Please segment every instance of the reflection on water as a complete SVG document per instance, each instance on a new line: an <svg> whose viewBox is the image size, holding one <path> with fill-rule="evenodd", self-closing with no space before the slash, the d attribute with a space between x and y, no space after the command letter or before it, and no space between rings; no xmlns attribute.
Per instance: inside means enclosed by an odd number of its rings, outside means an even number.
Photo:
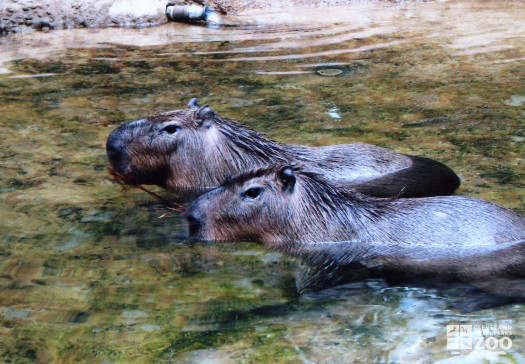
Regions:
<svg viewBox="0 0 525 364"><path fill-rule="evenodd" d="M188 362L218 361L363 362L516 362L523 361L523 304L514 304L466 313L461 303L487 299L473 294L467 287L454 287L444 290L385 286L381 281L369 281L298 295L295 280L301 269L298 262L250 243L214 244L189 244L183 218L138 191L123 191L108 179L104 143L111 130L125 121L184 106L194 95L223 115L240 120L283 142L319 145L357 141L388 147L403 153L423 155L447 163L463 178L460 194L483 198L525 214L523 59L523 2L422 3L403 6L361 4L351 9L322 9L323 17L316 16L319 10L261 12L227 19L232 25L212 28L174 24L142 30L119 29L62 31L25 34L0 39L1 164L0 185L0 358L17 362L142 362L182 360ZM513 346L504 353L492 350L447 351L447 324L511 325Z"/></svg>

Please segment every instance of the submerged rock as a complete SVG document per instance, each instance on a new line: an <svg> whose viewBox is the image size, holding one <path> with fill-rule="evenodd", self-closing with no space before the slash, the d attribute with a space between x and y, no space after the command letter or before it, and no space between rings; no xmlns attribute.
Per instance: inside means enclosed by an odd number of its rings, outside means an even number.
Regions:
<svg viewBox="0 0 525 364"><path fill-rule="evenodd" d="M341 75L343 72L342 70L334 68L324 68L326 69L321 69L316 71L319 75L327 77L332 77Z"/></svg>

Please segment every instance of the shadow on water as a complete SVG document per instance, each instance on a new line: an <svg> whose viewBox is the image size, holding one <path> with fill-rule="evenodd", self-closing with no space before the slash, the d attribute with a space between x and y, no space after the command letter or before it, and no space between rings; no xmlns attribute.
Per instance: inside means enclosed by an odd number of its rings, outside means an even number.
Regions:
<svg viewBox="0 0 525 364"><path fill-rule="evenodd" d="M183 106L196 95L220 114L245 123L284 143L319 145L359 141L436 159L452 167L463 179L458 194L484 198L525 215L523 52L522 2L451 2L400 5L362 4L352 8L323 9L324 22L314 9L247 14L230 20L235 26L212 28L174 24L140 30L128 29L73 30L24 34L0 38L0 102L3 116L0 125L0 357L7 362L204 362L350 362L523 362L523 304L508 302L465 285L435 288L388 286L381 280L367 280L299 294L296 284L302 265L296 260L248 242L225 244L189 244L184 219L137 190L124 191L108 178L104 142L111 131L121 123ZM511 328L512 333L502 332L512 340L512 347L505 350L447 349L447 324Z"/></svg>

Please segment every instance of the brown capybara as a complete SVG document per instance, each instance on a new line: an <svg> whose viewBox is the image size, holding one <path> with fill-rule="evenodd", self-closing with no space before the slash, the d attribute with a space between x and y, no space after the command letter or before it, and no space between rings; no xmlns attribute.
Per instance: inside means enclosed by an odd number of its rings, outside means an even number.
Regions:
<svg viewBox="0 0 525 364"><path fill-rule="evenodd" d="M509 210L489 202L469 197L449 196L398 199L370 197L355 191L338 189L331 182L304 166L285 166L281 165L249 172L228 180L220 187L201 196L192 203L187 216L191 236L199 240L255 241L303 258L316 265L331 264L349 266L358 263L376 272L397 272L397 274L444 275L450 278L481 279L502 275L525 275L525 219Z"/></svg>
<svg viewBox="0 0 525 364"><path fill-rule="evenodd" d="M273 164L298 162L308 165L311 170L322 175L341 188L354 188L365 194L378 197L414 197L451 194L461 183L454 172L444 165L431 159L401 154L381 147L358 143L318 147L312 147L282 144L265 138L262 134L213 112L209 106L200 107L196 99L192 99L186 109L177 110L130 122L114 130L107 140L106 149L111 166L128 184L154 184L192 197L223 183L228 176L245 172L254 168L268 167Z"/></svg>

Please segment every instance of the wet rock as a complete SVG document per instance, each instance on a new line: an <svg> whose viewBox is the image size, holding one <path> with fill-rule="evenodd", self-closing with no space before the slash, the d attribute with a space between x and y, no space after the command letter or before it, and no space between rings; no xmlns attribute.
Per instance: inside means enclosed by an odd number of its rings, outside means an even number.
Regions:
<svg viewBox="0 0 525 364"><path fill-rule="evenodd" d="M280 253L266 253L262 258L261 256L260 261L266 264L272 263L276 263L281 261L282 259L282 254Z"/></svg>
<svg viewBox="0 0 525 364"><path fill-rule="evenodd" d="M237 255L252 256L261 255L262 253L258 251L246 250L242 250L244 251L237 251L232 253L232 255Z"/></svg>
<svg viewBox="0 0 525 364"><path fill-rule="evenodd" d="M105 222L110 221L112 214L111 212L108 212L104 214L99 216L91 216L85 217L80 220L82 222Z"/></svg>
<svg viewBox="0 0 525 364"><path fill-rule="evenodd" d="M339 69L333 68L328 68L324 69L320 69L316 71L319 75L327 77L334 77L343 74L343 71Z"/></svg>
<svg viewBox="0 0 525 364"><path fill-rule="evenodd" d="M67 321L73 323L82 323L86 322L89 317L89 313L85 312L69 312L67 316Z"/></svg>
<svg viewBox="0 0 525 364"><path fill-rule="evenodd" d="M80 246L80 243L76 241L71 241L67 243L62 245L55 248L56 249L54 250L63 251L76 248Z"/></svg>
<svg viewBox="0 0 525 364"><path fill-rule="evenodd" d="M449 122L453 120L452 118L446 115L442 115L444 116L439 116L431 117L416 121L402 124L402 127L406 128L417 127L422 127L435 125L442 124Z"/></svg>
<svg viewBox="0 0 525 364"><path fill-rule="evenodd" d="M140 325L139 327L142 331L149 332L158 331L163 329L163 327L159 325L151 324L143 324L145 325Z"/></svg>
<svg viewBox="0 0 525 364"><path fill-rule="evenodd" d="M7 308L2 309L2 311L3 314L6 319L13 319L24 318L28 317L30 313L27 311L18 310Z"/></svg>
<svg viewBox="0 0 525 364"><path fill-rule="evenodd" d="M514 95L512 96L511 96L510 100L506 101L505 104L509 106L523 106L525 103L525 95Z"/></svg>
<svg viewBox="0 0 525 364"><path fill-rule="evenodd" d="M142 319L149 317L149 315L147 312L139 310L124 310L121 315L122 319L123 317L123 322L127 324L132 324L136 323Z"/></svg>
<svg viewBox="0 0 525 364"><path fill-rule="evenodd" d="M336 77L345 75L362 74L367 72L368 67L361 63L356 62L352 63L342 66L320 66L315 68L315 72L319 75L325 77Z"/></svg>

